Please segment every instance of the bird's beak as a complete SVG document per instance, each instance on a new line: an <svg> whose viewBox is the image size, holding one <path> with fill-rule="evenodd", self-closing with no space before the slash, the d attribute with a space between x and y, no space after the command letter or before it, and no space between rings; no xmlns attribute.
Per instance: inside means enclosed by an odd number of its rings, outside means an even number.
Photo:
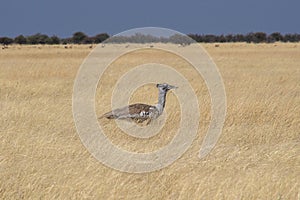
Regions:
<svg viewBox="0 0 300 200"><path fill-rule="evenodd" d="M177 89L179 87L170 85L168 87L169 90L173 89Z"/></svg>

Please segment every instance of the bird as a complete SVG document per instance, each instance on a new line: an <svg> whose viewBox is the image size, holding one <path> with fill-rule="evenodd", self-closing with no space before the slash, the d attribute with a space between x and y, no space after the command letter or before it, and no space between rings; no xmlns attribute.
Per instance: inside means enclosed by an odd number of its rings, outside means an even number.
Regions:
<svg viewBox="0 0 300 200"><path fill-rule="evenodd" d="M141 103L131 104L131 105L116 109L106 113L99 117L98 119L106 118L109 119L131 119L135 122L138 123L142 123L147 120L147 125L153 120L159 117L163 112L165 106L167 93L169 90L178 88L178 87L170 85L166 83L161 83L163 84L156 84L156 88L157 87L159 92L158 99L158 103L154 105L150 105Z"/></svg>

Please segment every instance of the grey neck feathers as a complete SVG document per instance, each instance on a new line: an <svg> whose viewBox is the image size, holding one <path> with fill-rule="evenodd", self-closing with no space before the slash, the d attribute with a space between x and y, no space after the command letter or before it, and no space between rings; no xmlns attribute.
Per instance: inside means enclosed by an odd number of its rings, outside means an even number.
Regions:
<svg viewBox="0 0 300 200"><path fill-rule="evenodd" d="M158 109L160 115L162 113L165 106L166 97L167 91L165 90L159 90L158 102L156 106L157 110Z"/></svg>

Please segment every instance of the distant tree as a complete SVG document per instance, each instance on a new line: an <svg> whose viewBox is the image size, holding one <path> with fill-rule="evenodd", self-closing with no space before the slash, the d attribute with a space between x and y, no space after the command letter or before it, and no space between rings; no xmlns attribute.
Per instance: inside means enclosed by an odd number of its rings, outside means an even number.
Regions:
<svg viewBox="0 0 300 200"><path fill-rule="evenodd" d="M257 43L266 42L267 41L267 37L266 33L262 32L258 32L254 33L254 41L253 42Z"/></svg>
<svg viewBox="0 0 300 200"><path fill-rule="evenodd" d="M100 33L101 34L97 34L95 37L94 35L94 43L101 43L110 37L109 36L107 33Z"/></svg>
<svg viewBox="0 0 300 200"><path fill-rule="evenodd" d="M235 36L234 34L233 42L245 42L245 36L242 34L236 34Z"/></svg>
<svg viewBox="0 0 300 200"><path fill-rule="evenodd" d="M227 34L226 38L224 35L220 35L217 40L217 41L222 43L227 42L232 42L232 35L228 35L231 37L229 38Z"/></svg>
<svg viewBox="0 0 300 200"><path fill-rule="evenodd" d="M27 43L30 44L38 44L38 38L36 36L32 35L30 36L28 36L27 39Z"/></svg>
<svg viewBox="0 0 300 200"><path fill-rule="evenodd" d="M273 42L282 41L283 40L283 36L278 32L273 32L275 33L270 34L267 39L268 42Z"/></svg>
<svg viewBox="0 0 300 200"><path fill-rule="evenodd" d="M187 35L195 41L198 42L202 42L202 36L197 34L189 34Z"/></svg>
<svg viewBox="0 0 300 200"><path fill-rule="evenodd" d="M300 34L285 34L283 37L283 42L299 42L300 40Z"/></svg>
<svg viewBox="0 0 300 200"><path fill-rule="evenodd" d="M27 37L27 43L30 44L46 44L49 39L49 37L47 35L38 33Z"/></svg>
<svg viewBox="0 0 300 200"><path fill-rule="evenodd" d="M192 38L185 35L177 34L175 34L169 37L169 42L177 44L190 44L194 42L194 40Z"/></svg>
<svg viewBox="0 0 300 200"><path fill-rule="evenodd" d="M7 45L12 44L14 40L8 37L0 37L0 43L4 45Z"/></svg>
<svg viewBox="0 0 300 200"><path fill-rule="evenodd" d="M51 37L53 44L60 44L60 38L57 36L55 35Z"/></svg>
<svg viewBox="0 0 300 200"><path fill-rule="evenodd" d="M204 35L203 38L203 42L210 43L218 42L217 41L217 37L216 36L211 34L206 34L208 35Z"/></svg>
<svg viewBox="0 0 300 200"><path fill-rule="evenodd" d="M294 40L294 38L292 34L285 34L283 37L283 42L293 42Z"/></svg>
<svg viewBox="0 0 300 200"><path fill-rule="evenodd" d="M96 43L93 41L95 41L94 37L87 37L89 36L85 37L81 43L84 44L91 44Z"/></svg>
<svg viewBox="0 0 300 200"><path fill-rule="evenodd" d="M145 35L140 33L136 33L136 34L129 37L125 37L125 39L128 38L126 42L126 39L125 42L141 43L146 43L148 42Z"/></svg>
<svg viewBox="0 0 300 200"><path fill-rule="evenodd" d="M73 42L73 39L71 38L64 38L59 40L62 42L60 43L65 44L69 44Z"/></svg>
<svg viewBox="0 0 300 200"><path fill-rule="evenodd" d="M256 43L265 42L267 41L267 37L266 33L262 32L258 32L252 33L253 32L246 34L245 39L246 42L251 43L251 42Z"/></svg>
<svg viewBox="0 0 300 200"><path fill-rule="evenodd" d="M72 39L73 43L78 44L84 43L83 42L88 36L82 32L76 32L75 34L74 32Z"/></svg>
<svg viewBox="0 0 300 200"><path fill-rule="evenodd" d="M27 43L27 39L22 35L20 35L14 38L14 43L19 44L26 44Z"/></svg>
<svg viewBox="0 0 300 200"><path fill-rule="evenodd" d="M120 43L133 42L132 40L131 42L131 37L119 36L113 36L115 37L110 37L108 41L108 43Z"/></svg>
<svg viewBox="0 0 300 200"><path fill-rule="evenodd" d="M228 34L225 36L221 35L225 38L222 38L222 42L230 42L234 42L234 35L230 34ZM224 40L225 40L226 41L224 41Z"/></svg>
<svg viewBox="0 0 300 200"><path fill-rule="evenodd" d="M245 42L250 43L254 41L254 33L250 32L252 33L247 33L245 36Z"/></svg>
<svg viewBox="0 0 300 200"><path fill-rule="evenodd" d="M54 35L50 37L46 40L47 45L48 44L60 44L60 38L55 35Z"/></svg>
<svg viewBox="0 0 300 200"><path fill-rule="evenodd" d="M299 42L300 42L300 34L296 34L296 41Z"/></svg>

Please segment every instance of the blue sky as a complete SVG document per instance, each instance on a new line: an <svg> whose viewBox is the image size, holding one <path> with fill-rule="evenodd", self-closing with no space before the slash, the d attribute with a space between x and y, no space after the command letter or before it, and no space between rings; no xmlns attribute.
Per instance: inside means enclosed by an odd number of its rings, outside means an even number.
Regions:
<svg viewBox="0 0 300 200"><path fill-rule="evenodd" d="M99 33L106 32L112 35L129 29L148 26L169 28L184 33L213 34L244 33L260 31L268 33L276 32L287 33L300 33L300 0L250 0L246 1L242 0L189 0L185 1L167 0L125 0L121 1L111 0L104 1L98 0L43 0L1 0L0 5L1 9L0 14L0 36L7 36L14 37L21 34L25 35L29 35L37 33L44 33L50 35L57 35L61 37L68 37L77 31L82 31L91 36Z"/></svg>

